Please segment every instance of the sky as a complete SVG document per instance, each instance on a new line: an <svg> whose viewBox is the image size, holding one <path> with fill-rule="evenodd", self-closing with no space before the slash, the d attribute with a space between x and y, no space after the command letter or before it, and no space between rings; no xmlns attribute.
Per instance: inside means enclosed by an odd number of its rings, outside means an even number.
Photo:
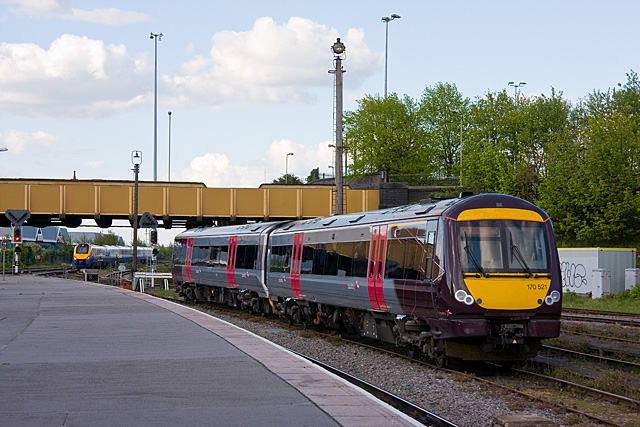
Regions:
<svg viewBox="0 0 640 427"><path fill-rule="evenodd" d="M419 98L426 87L442 82L454 83L465 97L473 98L505 89L513 93L510 81L527 83L520 88L522 97L549 94L553 87L574 103L596 90L604 91L626 81L626 73L639 69L637 49L640 39L637 23L640 7L638 1L577 1L417 0L411 1L341 0L283 0L187 1L0 0L0 149L0 176L7 178L112 179L133 180L131 150L143 151L140 180L154 180L154 34L164 34L157 42L157 180L204 182L209 187L256 187L289 172L304 179L317 166L321 173L332 174L332 143L334 136L334 86L332 45L339 36L346 47L344 82L344 110L355 110L361 97L384 92L385 25L380 18L396 13L402 17L388 23L388 91Z"/></svg>

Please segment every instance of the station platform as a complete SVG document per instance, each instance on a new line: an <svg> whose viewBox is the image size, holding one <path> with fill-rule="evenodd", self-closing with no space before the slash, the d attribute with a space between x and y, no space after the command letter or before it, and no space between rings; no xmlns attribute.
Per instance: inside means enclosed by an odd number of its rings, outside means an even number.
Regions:
<svg viewBox="0 0 640 427"><path fill-rule="evenodd" d="M0 281L0 426L202 426L206 425L227 426L271 425L284 426L405 426L421 424L328 372L262 338L206 314L147 295L95 283L29 276L6 276L6 281Z"/></svg>

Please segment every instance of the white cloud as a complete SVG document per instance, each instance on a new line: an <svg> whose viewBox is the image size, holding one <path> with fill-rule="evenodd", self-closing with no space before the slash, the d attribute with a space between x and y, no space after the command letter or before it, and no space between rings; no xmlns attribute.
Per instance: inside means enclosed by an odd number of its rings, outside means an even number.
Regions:
<svg viewBox="0 0 640 427"><path fill-rule="evenodd" d="M97 116L110 114L123 108L134 108L148 102L149 94L139 94L139 88L148 81L146 73L151 65L145 56L135 59L129 56L124 45L106 45L101 41L69 34L64 34L52 42L47 50L31 43L0 43L0 109L29 116L51 115L56 116Z"/></svg>
<svg viewBox="0 0 640 427"><path fill-rule="evenodd" d="M223 106L230 103L260 102L265 103L304 103L313 101L312 88L333 85L332 78L327 72L333 65L331 47L338 35L337 30L304 18L292 17L287 23L279 25L272 18L264 17L256 20L252 29L244 32L222 31L213 35L210 56L199 56L181 66L175 77L163 76L163 89L173 97L172 104L185 105ZM379 68L383 58L382 53L373 52L364 41L364 32L360 29L350 29L344 42L347 46L347 53L349 58L350 84L356 86Z"/></svg>
<svg viewBox="0 0 640 427"><path fill-rule="evenodd" d="M68 0L4 0L3 3L19 5L15 8L10 8L13 13L34 17L55 18L76 21L90 22L90 23L116 26L139 22L151 21L151 17L143 13L128 11L124 11L113 8L87 10L71 8Z"/></svg>
<svg viewBox="0 0 640 427"><path fill-rule="evenodd" d="M257 157L238 162L230 160L227 155L218 153L208 153L193 159L190 164L189 168L182 170L179 174L179 180L200 182L204 182L208 187L236 187L255 188L266 182L270 183L274 179L285 174L287 153L293 152L295 156L289 156L288 163L288 172L299 177L304 181L311 170L319 166L321 170L327 170L327 166L332 162L332 149L328 146L329 142L320 143L315 146L307 146L284 139L272 143L263 157Z"/></svg>
<svg viewBox="0 0 640 427"><path fill-rule="evenodd" d="M177 68L176 75L159 75L159 99L161 104L190 107L226 108L253 103L308 103L314 100L313 89L317 87L331 88L333 84L332 76L326 72L334 65L330 48L338 35L336 30L304 18L294 17L281 26L271 18L258 18L252 29L246 32L224 31L212 36L212 46L208 55L197 55ZM150 106L153 96L151 85L154 62L146 52L136 56L130 55L124 45L106 44L102 41L66 33L57 38L46 48L30 43L0 43L0 110L27 116L97 117ZM350 89L355 88L366 77L378 70L383 54L369 50L361 29L350 29L346 38ZM66 7L64 2L33 1L21 3L25 8L53 13Z"/></svg>
<svg viewBox="0 0 640 427"><path fill-rule="evenodd" d="M100 169L104 167L105 163L104 161L88 161L84 163L84 166L89 169Z"/></svg>
<svg viewBox="0 0 640 427"><path fill-rule="evenodd" d="M27 133L13 129L6 132L0 132L0 147L5 147L9 149L9 153L16 155L21 154L26 151L42 147L47 147L53 145L59 141L60 137L42 131L38 131L34 133Z"/></svg>

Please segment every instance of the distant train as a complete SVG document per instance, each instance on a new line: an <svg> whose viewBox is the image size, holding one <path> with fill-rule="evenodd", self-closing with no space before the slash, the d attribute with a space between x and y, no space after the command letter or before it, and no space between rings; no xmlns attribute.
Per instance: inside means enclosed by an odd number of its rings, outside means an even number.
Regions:
<svg viewBox="0 0 640 427"><path fill-rule="evenodd" d="M73 264L78 268L100 268L109 265L114 265L118 263L127 263L132 261L133 257L133 248L128 246L93 245L85 243L81 243L74 248ZM137 247L137 257L138 261L145 261L151 259L153 249L149 247Z"/></svg>
<svg viewBox="0 0 640 427"><path fill-rule="evenodd" d="M278 314L296 322L326 326L395 344L413 355L422 354L443 365L448 359L512 361L536 356L542 339L559 336L562 292L560 268L552 224L547 214L533 204L514 197L496 194L474 196L368 212L294 221L262 223L188 230L175 237L172 274L181 294L188 299L216 301L258 312Z"/></svg>

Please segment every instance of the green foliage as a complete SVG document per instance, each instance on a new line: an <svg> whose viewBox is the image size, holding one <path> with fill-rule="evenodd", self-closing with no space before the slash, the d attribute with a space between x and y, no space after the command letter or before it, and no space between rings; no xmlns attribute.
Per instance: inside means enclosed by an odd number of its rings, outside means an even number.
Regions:
<svg viewBox="0 0 640 427"><path fill-rule="evenodd" d="M121 238L116 234L109 229L106 234L101 234L93 239L93 243L97 245L123 245Z"/></svg>
<svg viewBox="0 0 640 427"><path fill-rule="evenodd" d="M357 110L345 113L345 143L352 163L349 168L354 177L376 172L386 166L392 180L406 181L413 185L432 184L446 178L448 185L460 185L469 190L510 194L540 205L552 218L560 246L640 246L640 181L640 80L633 70L627 76L627 82L605 92L595 91L575 107L562 97L562 93L552 88L550 94L528 98L520 96L518 102L505 91L489 93L472 101L462 96L454 84L442 83L426 88L418 102L408 96L400 97L395 93L385 97L366 95L359 101Z"/></svg>
<svg viewBox="0 0 640 427"><path fill-rule="evenodd" d="M303 183L300 178L292 174L285 174L278 178L274 179L272 183L275 184L301 185Z"/></svg>
<svg viewBox="0 0 640 427"><path fill-rule="evenodd" d="M312 169L309 174L305 180L306 185L307 184L310 184L315 181L320 179L319 166L318 168Z"/></svg>
<svg viewBox="0 0 640 427"><path fill-rule="evenodd" d="M412 174L429 173L431 169L432 156L424 154L429 152L429 148L426 143L425 134L419 123L418 107L415 101L408 96L401 99L394 93L385 98L378 96L367 95L362 99L358 101L359 107L355 112L350 111L345 113L344 123L345 135L345 143L352 162L350 169L355 176L361 176L372 173L377 173L381 168L386 167L390 174Z"/></svg>
<svg viewBox="0 0 640 427"><path fill-rule="evenodd" d="M158 254L158 258L161 259L166 260L170 260L172 259L173 249L173 245L169 244L171 245L159 245L157 246Z"/></svg>
<svg viewBox="0 0 640 427"><path fill-rule="evenodd" d="M621 312L636 313L640 314L640 304L638 304L640 291L640 285L636 285L632 290L628 290L620 293L608 296L602 298L592 299L590 295L581 295L571 292L564 292L562 302L563 307L591 309Z"/></svg>

